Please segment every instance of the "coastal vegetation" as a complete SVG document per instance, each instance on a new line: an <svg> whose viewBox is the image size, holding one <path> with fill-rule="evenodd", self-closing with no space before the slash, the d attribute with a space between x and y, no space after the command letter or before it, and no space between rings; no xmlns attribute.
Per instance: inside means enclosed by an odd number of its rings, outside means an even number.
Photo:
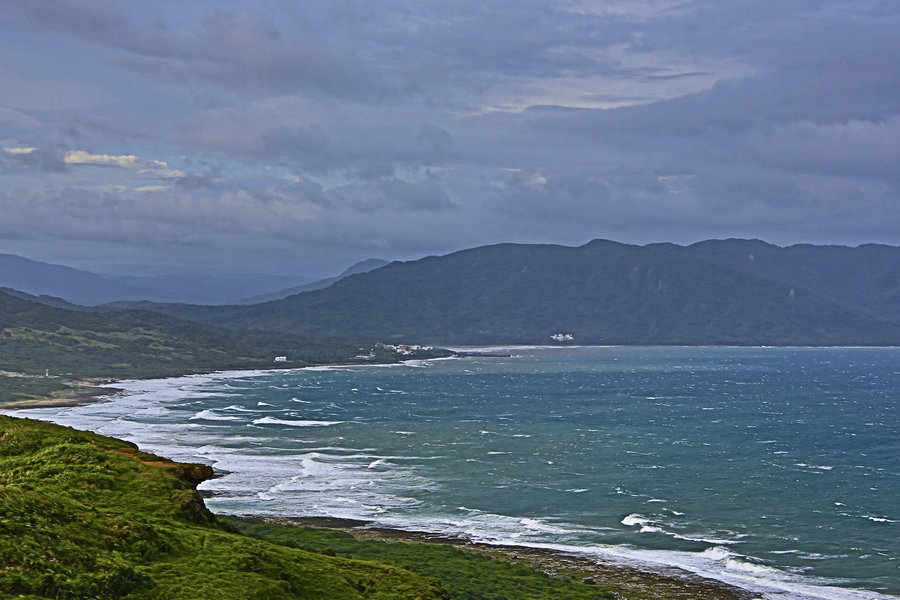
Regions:
<svg viewBox="0 0 900 600"><path fill-rule="evenodd" d="M256 330L226 330L148 311L125 310L110 312L95 312L62 308L0 292L0 404L39 398L79 395L86 393L82 382L92 378L160 377L228 369L258 369L372 361L394 362L404 359L444 356L450 353L439 349L418 350L410 354L380 350L368 359L354 358L375 352L375 342L346 339L323 339ZM285 356L285 362L274 362L275 356Z"/></svg>
<svg viewBox="0 0 900 600"><path fill-rule="evenodd" d="M208 466L175 463L143 452L125 442L54 425L0 415L0 592L4 597L104 599L123 598L285 599L290 598L357 599L363 598L437 600L448 597L437 581L395 566L329 556L317 552L280 545L242 535L217 520L205 507L194 486L213 474Z"/></svg>
<svg viewBox="0 0 900 600"><path fill-rule="evenodd" d="M0 365L4 370L35 374L72 375L78 377L148 377L174 375L218 369L271 367L275 355L287 355L291 360L289 366L345 361L359 352L361 344L345 340L319 340L259 331L227 331L148 311L85 312L53 307L0 293Z"/></svg>
<svg viewBox="0 0 900 600"><path fill-rule="evenodd" d="M45 398L55 394L71 390L67 380L56 378L50 378L15 375L17 376L0 375L0 403L13 404L17 402L28 401L38 398Z"/></svg>
<svg viewBox="0 0 900 600"><path fill-rule="evenodd" d="M558 598L600 600L615 597L600 585L547 574L499 557L463 551L447 546L357 540L345 533L266 525L259 521L217 517L207 510L195 486L214 474L207 465L177 463L141 451L131 443L51 424L0 415L0 596L25 598L134 599L177 598L267 599L292 598L411 600L477 599L497 600Z"/></svg>
<svg viewBox="0 0 900 600"><path fill-rule="evenodd" d="M320 528L300 527L277 523L261 518L221 517L223 521L249 535L291 547L298 547L348 558L377 561L400 566L439 580L452 600L458 600L514 598L518 600L545 600L549 598L564 598L568 600L605 600L617 597L610 588L574 572L568 577L554 577L525 565L513 563L500 554L465 551L448 544L429 544L381 539L360 539L346 532Z"/></svg>

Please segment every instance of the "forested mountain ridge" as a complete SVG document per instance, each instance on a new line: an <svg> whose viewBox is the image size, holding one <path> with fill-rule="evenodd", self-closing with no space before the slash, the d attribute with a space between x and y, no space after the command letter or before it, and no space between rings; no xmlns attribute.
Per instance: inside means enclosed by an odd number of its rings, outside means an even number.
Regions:
<svg viewBox="0 0 900 600"><path fill-rule="evenodd" d="M462 344L495 343L546 343L554 333L571 333L576 342L593 344L892 345L900 342L900 248L888 246L794 246L782 248L756 240L712 240L685 247L672 244L630 245L597 239L580 247L548 245L497 244L409 262L394 262L375 271L351 276L323 289L257 305L237 307L151 306L146 307L217 326L261 329L313 336L358 336Z"/></svg>

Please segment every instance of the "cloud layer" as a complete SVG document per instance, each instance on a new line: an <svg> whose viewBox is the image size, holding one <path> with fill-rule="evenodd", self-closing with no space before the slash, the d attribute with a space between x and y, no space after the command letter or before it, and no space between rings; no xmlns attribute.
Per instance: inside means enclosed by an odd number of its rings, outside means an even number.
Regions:
<svg viewBox="0 0 900 600"><path fill-rule="evenodd" d="M202 3L51 0L0 0L0 44L12 59L0 67L0 251L93 268L265 270L325 275L366 257L408 258L501 241L579 244L598 236L638 243L661 241L690 242L713 237L758 237L777 243L900 243L900 42L900 6L890 0L724 3L713 0L430 1Z"/></svg>

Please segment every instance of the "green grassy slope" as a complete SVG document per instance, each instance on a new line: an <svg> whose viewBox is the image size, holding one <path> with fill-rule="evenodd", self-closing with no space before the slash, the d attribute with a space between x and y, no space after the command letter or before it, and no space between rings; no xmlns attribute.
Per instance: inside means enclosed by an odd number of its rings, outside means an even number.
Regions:
<svg viewBox="0 0 900 600"><path fill-rule="evenodd" d="M361 540L341 531L305 528L286 525L267 523L260 519L225 517L226 521L249 535L295 547L302 547L320 551L332 551L340 556L391 563L440 580L453 600L500 600L504 599L529 600L544 600L552 598L563 598L567 600L606 600L623 597L621 591L616 594L604 585L551 576L523 565L511 563L503 558L478 552L465 551L451 546L379 540Z"/></svg>
<svg viewBox="0 0 900 600"><path fill-rule="evenodd" d="M0 416L0 596L27 598L231 599L254 598L269 600L292 598L333 600L350 599L439 599L447 596L435 581L395 566L334 557L242 536L219 524L202 503L194 485L212 474L208 466L174 463L140 451L128 443L59 426Z"/></svg>
<svg viewBox="0 0 900 600"><path fill-rule="evenodd" d="M49 368L52 374L71 373L75 376L129 377L174 375L218 369L271 367L275 355L287 355L291 361L287 366L345 361L359 352L359 343L338 340L316 340L270 332L248 331L226 331L149 311L83 312L49 306L0 292L0 370L40 374Z"/></svg>

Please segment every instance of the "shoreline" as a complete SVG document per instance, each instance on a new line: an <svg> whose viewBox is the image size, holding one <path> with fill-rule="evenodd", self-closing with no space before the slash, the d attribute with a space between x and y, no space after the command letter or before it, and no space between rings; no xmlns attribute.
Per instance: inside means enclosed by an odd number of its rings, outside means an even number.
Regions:
<svg viewBox="0 0 900 600"><path fill-rule="evenodd" d="M451 352L449 356L422 358L413 357L395 361L372 361L316 364L282 367L253 367L216 369L168 375L125 377L93 377L70 380L69 389L53 393L48 396L16 400L5 400L0 397L0 411L28 409L73 407L98 402L127 391L113 386L118 383L128 381L147 381L173 379L191 376L211 376L238 373L263 373L295 371L299 370L401 365L418 361L481 358L507 358L515 356L506 352L512 350L543 349L592 348L695 348L760 349L778 348L799 349L840 348L851 349L898 349L900 346L818 346L796 345L774 346L757 345L741 346L732 345L630 344L509 344L505 345L483 345L479 346L451 345L441 347ZM21 373L0 370L0 375L19 377L38 377Z"/></svg>
<svg viewBox="0 0 900 600"><path fill-rule="evenodd" d="M401 364L417 360L440 360L442 357L433 359L420 359L416 358L395 362L337 363L317 364L292 367L277 367L265 368L253 367L192 372L170 375L138 377L96 377L67 380L68 389L57 391L46 396L16 400L4 400L0 397L0 411L51 408L68 408L100 402L108 397L113 397L128 391L114 386L124 382L135 381L160 381L195 376L208 376L240 374L282 372L321 368L334 368L364 366L377 366ZM10 372L0 372L0 374L17 377L33 377L33 376ZM458 355L447 358L460 358Z"/></svg>
<svg viewBox="0 0 900 600"><path fill-rule="evenodd" d="M342 531L362 540L375 540L421 544L447 545L466 551L502 556L514 563L524 564L554 577L564 577L614 587L616 592L637 595L648 600L753 600L760 596L748 590L694 574L676 567L643 567L546 548L476 542L460 537L382 527L371 527L371 521L328 517L259 517L248 515L237 518L256 518L268 523L305 528Z"/></svg>
<svg viewBox="0 0 900 600"><path fill-rule="evenodd" d="M343 531L361 539L376 539L399 542L451 545L462 550L502 556L551 575L583 580L587 579L613 586L625 593L636 594L647 600L753 600L759 597L748 590L697 575L676 567L640 567L621 561L609 560L545 548L476 542L464 538L421 531L413 531L384 527L372 527L369 521L319 516L313 517L255 517L247 514L247 518L261 518L269 522L294 526ZM322 368L393 366L424 359L410 359L393 363L341 363L270 369L233 369L159 377L110 379L106 378L93 378L73 381L70 389L44 398L6 402L0 401L0 412L8 413L23 409L66 408L96 403L128 393L127 389L114 386L131 381L155 381L195 376L242 376L254 373L270 373ZM468 358L460 352L455 356L424 360L445 360L449 358Z"/></svg>
<svg viewBox="0 0 900 600"><path fill-rule="evenodd" d="M100 402L103 398L124 392L124 390L112 387L122 380L102 378L75 380L67 383L68 388L43 397L39 397L14 400L6 400L0 399L0 411L5 411L25 409L50 408L67 408Z"/></svg>
<svg viewBox="0 0 900 600"><path fill-rule="evenodd" d="M296 526L340 530L362 538L371 538L418 543L447 544L461 549L502 555L512 560L522 562L547 573L582 573L598 581L620 582L649 600L668 598L708 598L712 600L758 600L762 593L697 574L679 567L662 564L631 562L626 557L619 560L550 548L483 543L441 534L373 526L372 522L316 516L304 517L272 517L265 518ZM114 387L121 382L160 381L190 377L212 377L235 378L306 370L366 367L392 367L414 362L437 360L464 359L465 355L429 359L414 358L393 362L338 363L286 367L231 369L158 377L83 380L72 382L74 394L67 390L56 397L7 403L0 401L0 413L32 408L64 408L115 400L118 396L129 395L130 390ZM874 592L872 597L894 598ZM848 591L861 591L855 588L839 588ZM539 346L520 346L519 348L543 348Z"/></svg>

